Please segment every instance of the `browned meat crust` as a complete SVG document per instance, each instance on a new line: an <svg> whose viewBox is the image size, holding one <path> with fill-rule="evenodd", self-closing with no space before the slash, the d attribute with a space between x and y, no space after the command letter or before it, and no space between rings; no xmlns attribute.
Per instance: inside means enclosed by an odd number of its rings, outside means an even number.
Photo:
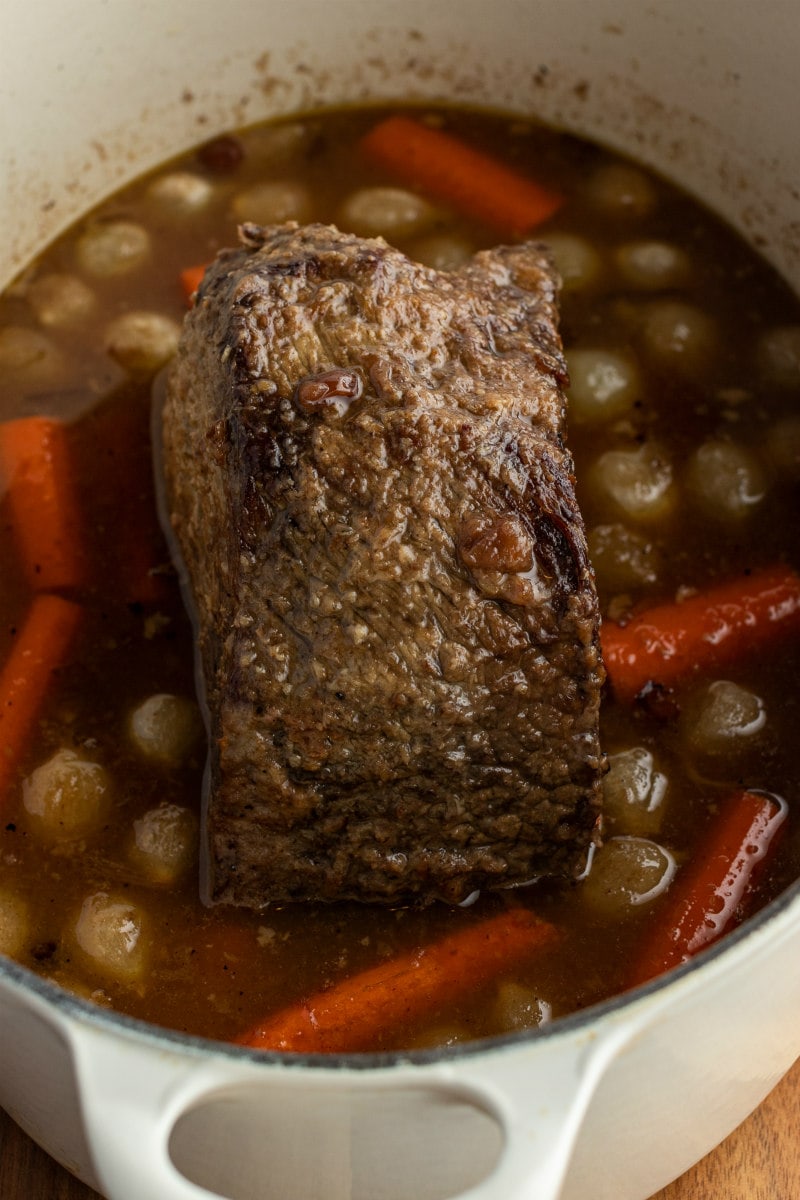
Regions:
<svg viewBox="0 0 800 1200"><path fill-rule="evenodd" d="M482 253L456 273L444 274L416 265L382 241L354 238L327 226L244 227L242 248L223 252L203 283L170 378L162 425L168 510L188 578L209 717L210 748L207 807L211 899L259 907L273 900L354 898L390 902L463 898L475 888L515 885L541 873L575 874L582 866L596 821L600 791L598 609L568 455L563 446L565 369L557 330L556 283L543 249L529 243Z"/></svg>

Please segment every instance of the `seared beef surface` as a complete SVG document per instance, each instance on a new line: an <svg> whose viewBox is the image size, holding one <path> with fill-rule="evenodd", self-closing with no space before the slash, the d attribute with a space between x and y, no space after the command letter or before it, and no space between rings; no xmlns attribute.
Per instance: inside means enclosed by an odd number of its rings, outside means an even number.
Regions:
<svg viewBox="0 0 800 1200"><path fill-rule="evenodd" d="M194 610L210 737L206 823L210 899L258 907L272 901L351 898L388 902L460 900L477 888L516 885L542 873L572 875L582 868L598 813L600 785L598 609L563 434L565 369L557 329L557 284L543 249L529 243L480 253L457 273L440 273L414 263L382 242L345 235L330 226L243 227L243 247L222 253L204 279L171 373L163 416L163 457L167 503Z"/></svg>

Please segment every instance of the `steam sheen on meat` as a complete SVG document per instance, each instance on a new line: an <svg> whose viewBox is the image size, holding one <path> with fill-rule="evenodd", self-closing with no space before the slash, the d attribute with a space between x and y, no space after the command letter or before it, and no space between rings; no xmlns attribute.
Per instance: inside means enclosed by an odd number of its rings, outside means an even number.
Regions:
<svg viewBox="0 0 800 1200"><path fill-rule="evenodd" d="M259 908L272 901L357 899L392 903L463 899L475 889L512 886L542 874L574 875L582 869L597 820L602 763L597 726L601 683L597 602L563 434L565 369L557 329L557 284L543 248L528 243L481 253L456 273L440 273L414 263L381 240L358 239L328 226L242 227L242 247L223 252L205 276L172 370L163 415L163 462L168 510L190 597L209 727L206 816L209 899Z"/></svg>

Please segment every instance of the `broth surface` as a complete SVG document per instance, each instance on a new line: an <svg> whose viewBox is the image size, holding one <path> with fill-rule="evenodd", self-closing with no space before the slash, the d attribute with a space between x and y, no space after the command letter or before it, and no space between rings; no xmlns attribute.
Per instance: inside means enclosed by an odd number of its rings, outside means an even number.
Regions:
<svg viewBox="0 0 800 1200"><path fill-rule="evenodd" d="M187 310L179 275L235 242L238 221L319 220L388 239L411 256L445 269L499 240L495 231L416 195L362 159L357 141L385 112L368 109L317 114L217 139L117 193L46 251L0 300L0 421L41 414L68 421L70 458L88 564L85 584L62 591L81 605L81 622L67 662L54 675L37 732L17 762L3 802L0 949L77 993L157 1024L215 1038L233 1038L275 1010L366 968L521 902L560 929L560 943L455 1007L449 1003L424 1022L385 1029L374 1050L426 1046L497 1034L574 1011L619 991L673 869L680 871L733 788L756 788L782 796L790 814L749 910L779 894L800 872L797 770L793 739L798 720L796 639L741 658L723 673L700 673L655 703L621 704L608 692L602 714L603 744L611 758L605 838L587 879L572 885L545 880L513 893L483 894L470 908L382 909L356 905L277 907L258 913L201 906L197 864L204 747L194 697L192 634L158 521L151 472L150 415L153 384ZM737 236L675 187L601 148L546 128L490 114L425 108L419 115L564 195L566 203L532 235L550 243L563 278L562 333L572 379L569 439L604 615L611 619L777 562L799 569L797 486L800 475L800 306L785 286ZM0 661L6 661L29 609L32 589L21 568L9 478L0 478ZM83 824L55 809L74 787L90 809Z"/></svg>

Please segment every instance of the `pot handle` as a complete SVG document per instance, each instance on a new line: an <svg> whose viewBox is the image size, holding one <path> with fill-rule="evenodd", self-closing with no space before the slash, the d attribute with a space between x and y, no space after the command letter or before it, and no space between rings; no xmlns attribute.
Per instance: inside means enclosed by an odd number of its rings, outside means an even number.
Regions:
<svg viewBox="0 0 800 1200"><path fill-rule="evenodd" d="M608 1066L637 1032L642 1023L628 1016L597 1035L593 1030L573 1031L499 1049L491 1054L455 1058L420 1067L412 1084L442 1098L465 1102L494 1118L504 1143L491 1174L453 1200L558 1200L579 1130L592 1097ZM177 1169L170 1156L170 1134L182 1114L222 1088L264 1081L258 1061L201 1056L171 1050L163 1043L148 1051L115 1029L73 1021L70 1033L86 1132L101 1191L110 1200L218 1200L220 1195L190 1181ZM390 1090L399 1081L386 1077L384 1085Z"/></svg>
<svg viewBox="0 0 800 1200"><path fill-rule="evenodd" d="M170 1136L178 1118L193 1102L230 1081L231 1071L220 1070L213 1058L209 1062L171 1051L166 1044L153 1049L125 1036L124 1031L108 1030L95 1024L72 1021L68 1028L85 1133L99 1188L106 1200L220 1200L219 1195L188 1180L173 1164L169 1151ZM242 1079L243 1072L238 1070L235 1079Z"/></svg>
<svg viewBox="0 0 800 1200"><path fill-rule="evenodd" d="M639 1022L621 1022L599 1036L590 1030L578 1036L556 1036L530 1045L535 1048L531 1057L523 1052L507 1054L467 1087L474 1101L493 1116L503 1132L504 1146L495 1168L483 1181L452 1200L559 1200L574 1148L591 1100L606 1071L638 1030Z"/></svg>

